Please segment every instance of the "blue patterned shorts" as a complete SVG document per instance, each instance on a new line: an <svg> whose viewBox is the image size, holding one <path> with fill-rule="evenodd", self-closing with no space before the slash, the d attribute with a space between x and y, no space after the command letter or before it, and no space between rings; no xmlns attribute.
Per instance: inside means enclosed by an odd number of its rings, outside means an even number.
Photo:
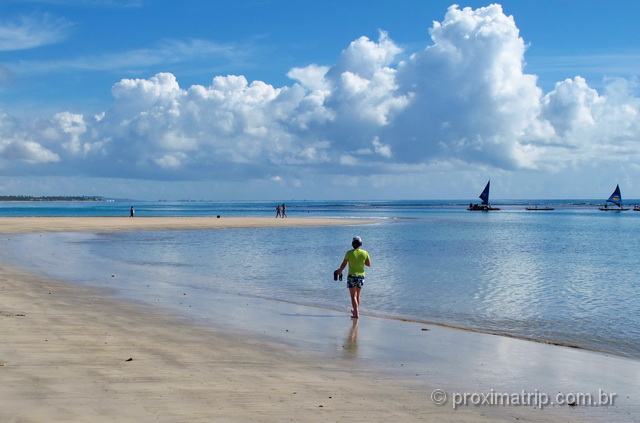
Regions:
<svg viewBox="0 0 640 423"><path fill-rule="evenodd" d="M362 288L364 284L365 275L348 275L347 280L347 287L350 288Z"/></svg>

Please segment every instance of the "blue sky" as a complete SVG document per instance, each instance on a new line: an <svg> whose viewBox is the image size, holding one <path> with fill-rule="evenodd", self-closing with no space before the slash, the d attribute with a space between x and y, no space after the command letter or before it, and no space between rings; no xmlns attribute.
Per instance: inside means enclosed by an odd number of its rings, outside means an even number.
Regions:
<svg viewBox="0 0 640 423"><path fill-rule="evenodd" d="M4 0L0 6L0 194L95 195L144 199L474 199L490 177L493 198L606 198L618 182L625 198L640 198L640 103L637 77L640 63L639 1L552 1L454 2L435 1L344 1L64 0Z"/></svg>

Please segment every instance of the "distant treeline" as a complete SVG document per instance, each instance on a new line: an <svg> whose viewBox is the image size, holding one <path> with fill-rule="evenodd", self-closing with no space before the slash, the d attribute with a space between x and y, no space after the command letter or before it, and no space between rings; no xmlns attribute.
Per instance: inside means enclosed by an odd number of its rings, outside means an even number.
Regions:
<svg viewBox="0 0 640 423"><path fill-rule="evenodd" d="M31 202L40 201L44 202L49 201L49 202L58 201L103 201L103 198L99 196L43 196L39 197L22 195L18 196L11 195L5 196L0 195L0 201L8 202L13 201L18 201Z"/></svg>

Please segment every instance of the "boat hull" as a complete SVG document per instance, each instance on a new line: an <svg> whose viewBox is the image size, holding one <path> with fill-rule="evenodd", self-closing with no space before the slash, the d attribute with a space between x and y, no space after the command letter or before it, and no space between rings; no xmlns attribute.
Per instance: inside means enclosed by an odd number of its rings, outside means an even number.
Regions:
<svg viewBox="0 0 640 423"><path fill-rule="evenodd" d="M475 206L471 206L466 210L473 211L495 211L500 210L500 208L490 207L492 206L480 205L473 205Z"/></svg>

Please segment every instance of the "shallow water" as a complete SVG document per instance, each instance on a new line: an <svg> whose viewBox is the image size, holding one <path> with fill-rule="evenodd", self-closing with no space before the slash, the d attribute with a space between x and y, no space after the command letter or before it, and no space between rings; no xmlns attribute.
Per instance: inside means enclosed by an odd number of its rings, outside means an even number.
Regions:
<svg viewBox="0 0 640 423"><path fill-rule="evenodd" d="M2 258L75 283L116 288L124 297L176 306L188 300L195 317L206 318L208 299L218 293L238 294L348 311L349 305L344 282L333 282L332 271L338 267L353 235L361 235L372 258L363 293L363 313L449 325L610 352L640 358L640 314L637 301L640 296L640 263L634 250L640 233L640 212L608 213L593 207L564 204L550 212L525 212L523 205L506 205L501 212L467 212L463 206L449 203L384 203L368 204L306 203L289 207L289 216L370 217L382 220L373 225L338 227L237 229L186 231L147 231L92 234L32 234L12 236L1 243ZM159 205L152 203L147 210L162 214L210 215L222 209L208 203ZM225 215L270 215L271 203L225 203ZM69 216L69 208L47 205L47 211ZM112 204L98 207L101 212L127 210Z"/></svg>

